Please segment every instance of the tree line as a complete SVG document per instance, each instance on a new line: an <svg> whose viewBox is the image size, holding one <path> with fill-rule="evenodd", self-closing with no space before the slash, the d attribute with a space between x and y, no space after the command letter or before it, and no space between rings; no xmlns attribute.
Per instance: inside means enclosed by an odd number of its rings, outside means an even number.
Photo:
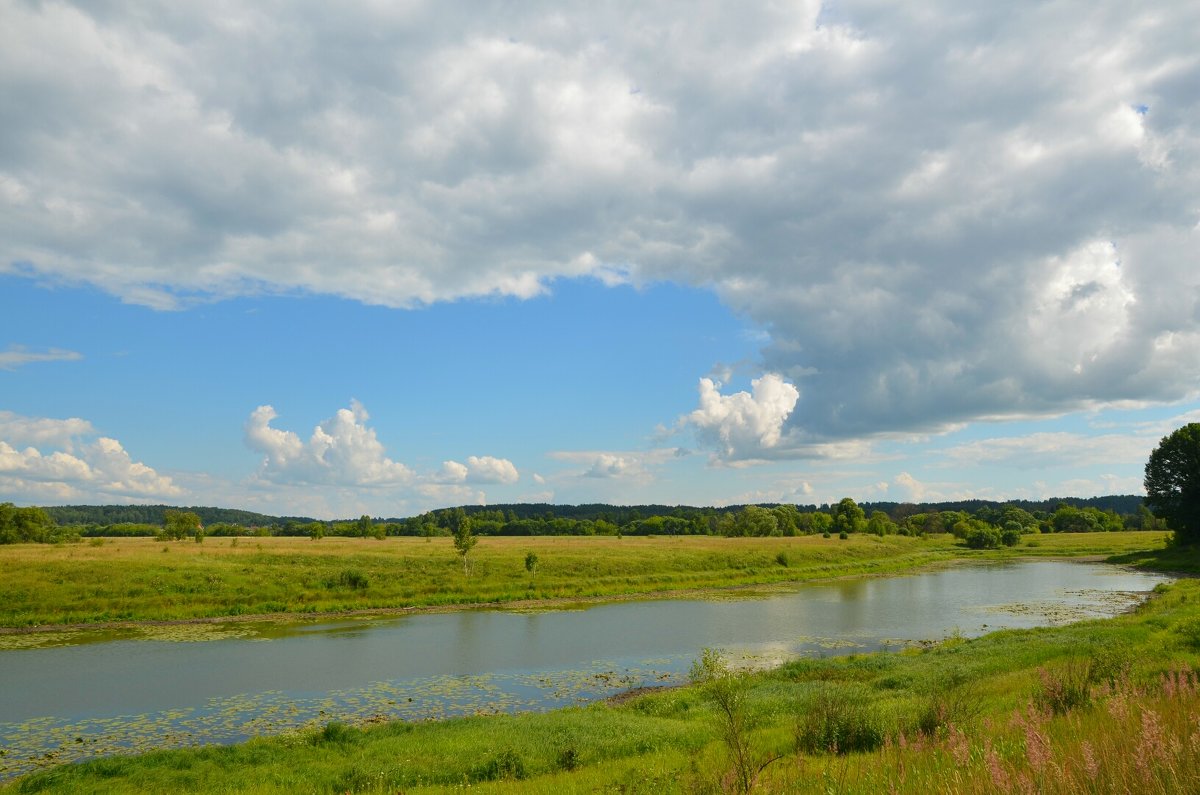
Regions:
<svg viewBox="0 0 1200 795"><path fill-rule="evenodd" d="M55 521L55 509L0 504L0 543L68 541L88 537L156 537L168 540L212 536L373 537L406 536L429 537L452 536L466 518L476 536L652 536L707 535L735 537L793 536L819 534L925 535L949 532L971 544L990 546L1014 542L1019 535L1035 532L1096 532L1121 530L1164 529L1164 524L1148 510L1139 497L1130 498L1135 509L1124 514L1086 504L1087 500L1063 501L1050 510L1027 510L1018 503L977 502L974 510L942 510L935 504L895 503L858 503L848 497L833 505L762 504L723 507L590 505L586 506L464 506L437 510L402 519L381 519L364 515L352 520L323 521L250 514L266 522L205 521L205 516L222 516L217 509L175 509L153 505L158 521L68 524Z"/></svg>

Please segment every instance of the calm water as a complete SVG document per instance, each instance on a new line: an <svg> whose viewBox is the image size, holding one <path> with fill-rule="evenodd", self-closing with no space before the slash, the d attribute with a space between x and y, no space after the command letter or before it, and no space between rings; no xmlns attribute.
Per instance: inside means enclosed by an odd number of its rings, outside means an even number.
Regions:
<svg viewBox="0 0 1200 795"><path fill-rule="evenodd" d="M996 629L1034 626L1115 614L1129 607L1167 577L1097 564L1040 561L955 568L906 576L815 585L749 598L623 602L572 610L526 612L485 610L282 626L231 625L158 629L146 637L0 651L0 780L49 764L123 750L227 742L339 720L352 723L548 708L600 698L634 686L681 681L700 650L711 646L765 664L790 657L866 651L940 639L956 631L970 637Z"/></svg>

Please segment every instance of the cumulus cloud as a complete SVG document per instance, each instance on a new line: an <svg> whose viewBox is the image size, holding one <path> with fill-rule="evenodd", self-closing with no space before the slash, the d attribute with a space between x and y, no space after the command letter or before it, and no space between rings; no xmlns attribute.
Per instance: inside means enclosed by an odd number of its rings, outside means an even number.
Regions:
<svg viewBox="0 0 1200 795"><path fill-rule="evenodd" d="M624 477L643 474L645 470L641 458L634 456L626 456L603 453L598 455L592 460L591 464L584 474L585 477L606 478Z"/></svg>
<svg viewBox="0 0 1200 795"><path fill-rule="evenodd" d="M0 271L95 285L127 300L167 309L193 297L309 290L399 307L477 295L536 296L555 278L592 275L608 283L667 279L709 288L769 333L761 364L803 391L781 430L817 439L858 438L900 429L933 431L981 417L1033 416L1120 401L1175 400L1195 392L1200 369L1200 269L1195 268L1200 200L1200 60L1194 52L1200 5L1073 0L1049 5L808 1L788 4L563 3L555 10L466 3L297 5L264 14L253 8L156 3L132 8L51 3L9 5L0 32L0 82L22 111L8 114L0 157Z"/></svg>
<svg viewBox="0 0 1200 795"><path fill-rule="evenodd" d="M784 425L800 397L798 389L775 373L768 373L751 382L752 392L741 391L726 395L721 395L719 383L705 377L699 380L699 407L684 418L683 423L692 427L701 443L715 450L720 457L733 461L759 459L769 455L780 445Z"/></svg>
<svg viewBox="0 0 1200 795"><path fill-rule="evenodd" d="M10 345L6 351L0 351L0 370L14 370L19 367L32 362L75 361L82 359L82 354L77 352L58 348L51 348L41 352L30 350L24 346L16 345Z"/></svg>
<svg viewBox="0 0 1200 795"><path fill-rule="evenodd" d="M95 430L90 422L80 418L60 419L22 416L9 411L0 411L0 438L12 444L50 445L56 447L70 447L78 436L95 435Z"/></svg>
<svg viewBox="0 0 1200 795"><path fill-rule="evenodd" d="M23 500L34 498L58 502L67 500L138 501L179 497L186 493L169 478L143 463L134 461L118 440L96 435L91 423L77 418L64 420L26 417L3 411L0 415L0 494ZM44 448L63 448L44 452L33 445L20 448L15 445L32 442Z"/></svg>
<svg viewBox="0 0 1200 795"><path fill-rule="evenodd" d="M441 470L434 479L449 483L461 482L479 484L484 483L512 484L519 480L519 473L514 464L506 459L489 456L468 456L466 465L452 460L443 462Z"/></svg>
<svg viewBox="0 0 1200 795"><path fill-rule="evenodd" d="M277 429L270 424L278 415L271 405L263 405L254 410L245 424L245 441L252 450L265 454L258 474L269 481L355 486L383 486L405 484L413 479L413 473L406 465L389 459L374 430L366 425L369 415L360 403L352 400L350 408L340 409L331 417L316 426L308 440L304 442L295 432Z"/></svg>
<svg viewBox="0 0 1200 795"><path fill-rule="evenodd" d="M644 481L653 477L652 470L677 457L678 451L674 448L657 448L652 450L638 451L556 451L546 454L551 458L576 464L580 468L568 473L568 477L579 477L595 479L636 479ZM539 482L546 482L543 477Z"/></svg>

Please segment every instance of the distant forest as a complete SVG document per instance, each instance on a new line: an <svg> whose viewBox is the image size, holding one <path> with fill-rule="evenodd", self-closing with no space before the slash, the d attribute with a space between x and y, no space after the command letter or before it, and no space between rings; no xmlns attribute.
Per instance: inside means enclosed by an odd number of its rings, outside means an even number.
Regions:
<svg viewBox="0 0 1200 795"><path fill-rule="evenodd" d="M237 509L193 506L187 507L161 505L43 506L44 511L60 526L135 524L164 525L167 510L177 510L195 513L204 525L229 524L250 528L260 527L279 528L317 521L311 517L293 516L275 516ZM558 505L546 503L522 503L481 506L461 506L468 516L497 512L520 520L541 519L602 520L621 526L652 517L735 514L748 506L738 505L719 507L670 506L653 504L624 506L600 503L573 505ZM895 522L915 514L951 511L971 514L1017 507L1032 514L1051 513L1063 504L1076 508L1091 508L1124 516L1136 516L1145 499L1136 494L1084 498L1065 497L1038 501L1012 500L1003 502L976 500L929 503L868 502L857 503L869 515L877 510L885 513ZM800 513L824 512L833 513L834 505L794 505ZM412 521L415 517L394 518L373 517L373 523L398 524ZM360 521L356 518L322 523L328 525ZM760 503L758 507L775 508L781 503ZM437 511L420 516L438 515Z"/></svg>
<svg viewBox="0 0 1200 795"><path fill-rule="evenodd" d="M1090 532L1165 528L1136 495L999 502L978 500L936 503L856 502L848 497L833 505L762 504L715 507L589 504L581 505L517 504L447 508L405 518L375 518L365 515L356 519L325 521L210 507L134 506L88 506L18 507L10 503L0 503L0 543L63 542L87 537L148 536L166 539L213 536L337 536L385 538L391 536L448 536L469 527L469 534L483 536L598 535L607 536L642 535L798 536L862 533L919 536L950 532L971 546L992 547L1016 544L1022 534L1042 532Z"/></svg>

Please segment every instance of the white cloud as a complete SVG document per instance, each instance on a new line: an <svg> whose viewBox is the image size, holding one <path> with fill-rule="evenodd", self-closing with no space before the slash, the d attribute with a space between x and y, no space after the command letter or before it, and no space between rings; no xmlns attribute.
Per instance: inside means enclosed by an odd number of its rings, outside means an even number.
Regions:
<svg viewBox="0 0 1200 795"><path fill-rule="evenodd" d="M494 483L509 484L516 483L519 479L519 472L510 460L489 456L468 456L467 465L469 470L468 481L479 483Z"/></svg>
<svg viewBox="0 0 1200 795"><path fill-rule="evenodd" d="M433 477L436 481L448 483L476 483L513 484L519 480L519 472L510 460L488 456L468 456L466 465L452 460L443 462L440 472Z"/></svg>
<svg viewBox="0 0 1200 795"><path fill-rule="evenodd" d="M680 451L675 448L657 448L652 450L636 451L554 451L547 454L550 458L571 463L581 467L559 475L571 478L606 479L629 479L647 483L653 478L653 471L667 462L679 457Z"/></svg>
<svg viewBox="0 0 1200 795"><path fill-rule="evenodd" d="M143 463L134 461L118 440L102 436L96 437L90 422L76 418L65 420L26 417L3 411L0 415L0 494L17 500L42 499L57 502L71 500L88 501L138 501L179 498L185 493L170 477L162 475ZM31 445L20 449L14 445L31 441L44 447L63 448L45 452Z"/></svg>
<svg viewBox="0 0 1200 795"><path fill-rule="evenodd" d="M0 411L0 438L14 445L21 444L48 445L56 447L70 447L77 437L96 434L91 422L78 418L59 419L21 416L9 411Z"/></svg>
<svg viewBox="0 0 1200 795"><path fill-rule="evenodd" d="M131 301L167 309L190 299L262 292L317 292L399 307L480 295L537 296L556 278L594 276L607 284L667 279L711 289L768 334L760 369L779 374L803 392L778 434L822 442L903 430L932 431L983 417L1039 416L1125 401L1173 401L1193 395L1200 380L1200 331L1197 209L1200 205L1200 63L1195 44L1200 7L1193 3L1070 0L1049 4L843 1L836 4L561 3L554 9L469 4L339 4L334 22L322 6L293 5L264 14L250 7L9 4L0 31L0 76L22 112L7 118L0 160L0 272L96 286ZM785 448L761 436L716 446L727 457Z"/></svg>
<svg viewBox="0 0 1200 795"><path fill-rule="evenodd" d="M278 415L270 405L259 406L250 416L245 425L245 441L250 448L265 455L259 473L265 479L277 482L323 484L366 487L399 485L411 482L414 476L408 467L387 457L373 429L366 426L369 415L360 403L352 401L349 409L340 409L331 417L315 427L309 440L304 443L296 433L273 428L270 424Z"/></svg>
<svg viewBox="0 0 1200 795"><path fill-rule="evenodd" d="M466 481L469 471L467 466L452 460L443 462L440 472L435 476L435 480L447 483L460 483Z"/></svg>
<svg viewBox="0 0 1200 795"><path fill-rule="evenodd" d="M1066 432L1038 432L1020 436L991 438L954 445L942 451L947 460L947 465L957 468L986 465L1001 465L1018 469L1033 469L1053 467L1076 467L1082 462L1104 462L1108 464L1138 464L1146 461L1157 440L1146 434L1117 434L1085 435Z"/></svg>
<svg viewBox="0 0 1200 795"><path fill-rule="evenodd" d="M641 475L646 472L641 458L636 456L626 456L603 453L596 456L583 476L599 478L614 478Z"/></svg>
<svg viewBox="0 0 1200 795"><path fill-rule="evenodd" d="M32 351L23 346L17 345L10 345L7 351L0 351L0 370L14 370L19 367L32 362L77 361L84 357L78 352L57 348L51 348L42 352Z"/></svg>
<svg viewBox="0 0 1200 795"><path fill-rule="evenodd" d="M699 382L699 407L684 418L683 422L693 427L697 436L704 445L715 450L721 458L734 461L758 459L768 455L780 445L784 424L799 399L799 391L778 374L767 373L751 382L752 392L741 391L728 395L721 395L719 384L708 378L701 378Z"/></svg>

